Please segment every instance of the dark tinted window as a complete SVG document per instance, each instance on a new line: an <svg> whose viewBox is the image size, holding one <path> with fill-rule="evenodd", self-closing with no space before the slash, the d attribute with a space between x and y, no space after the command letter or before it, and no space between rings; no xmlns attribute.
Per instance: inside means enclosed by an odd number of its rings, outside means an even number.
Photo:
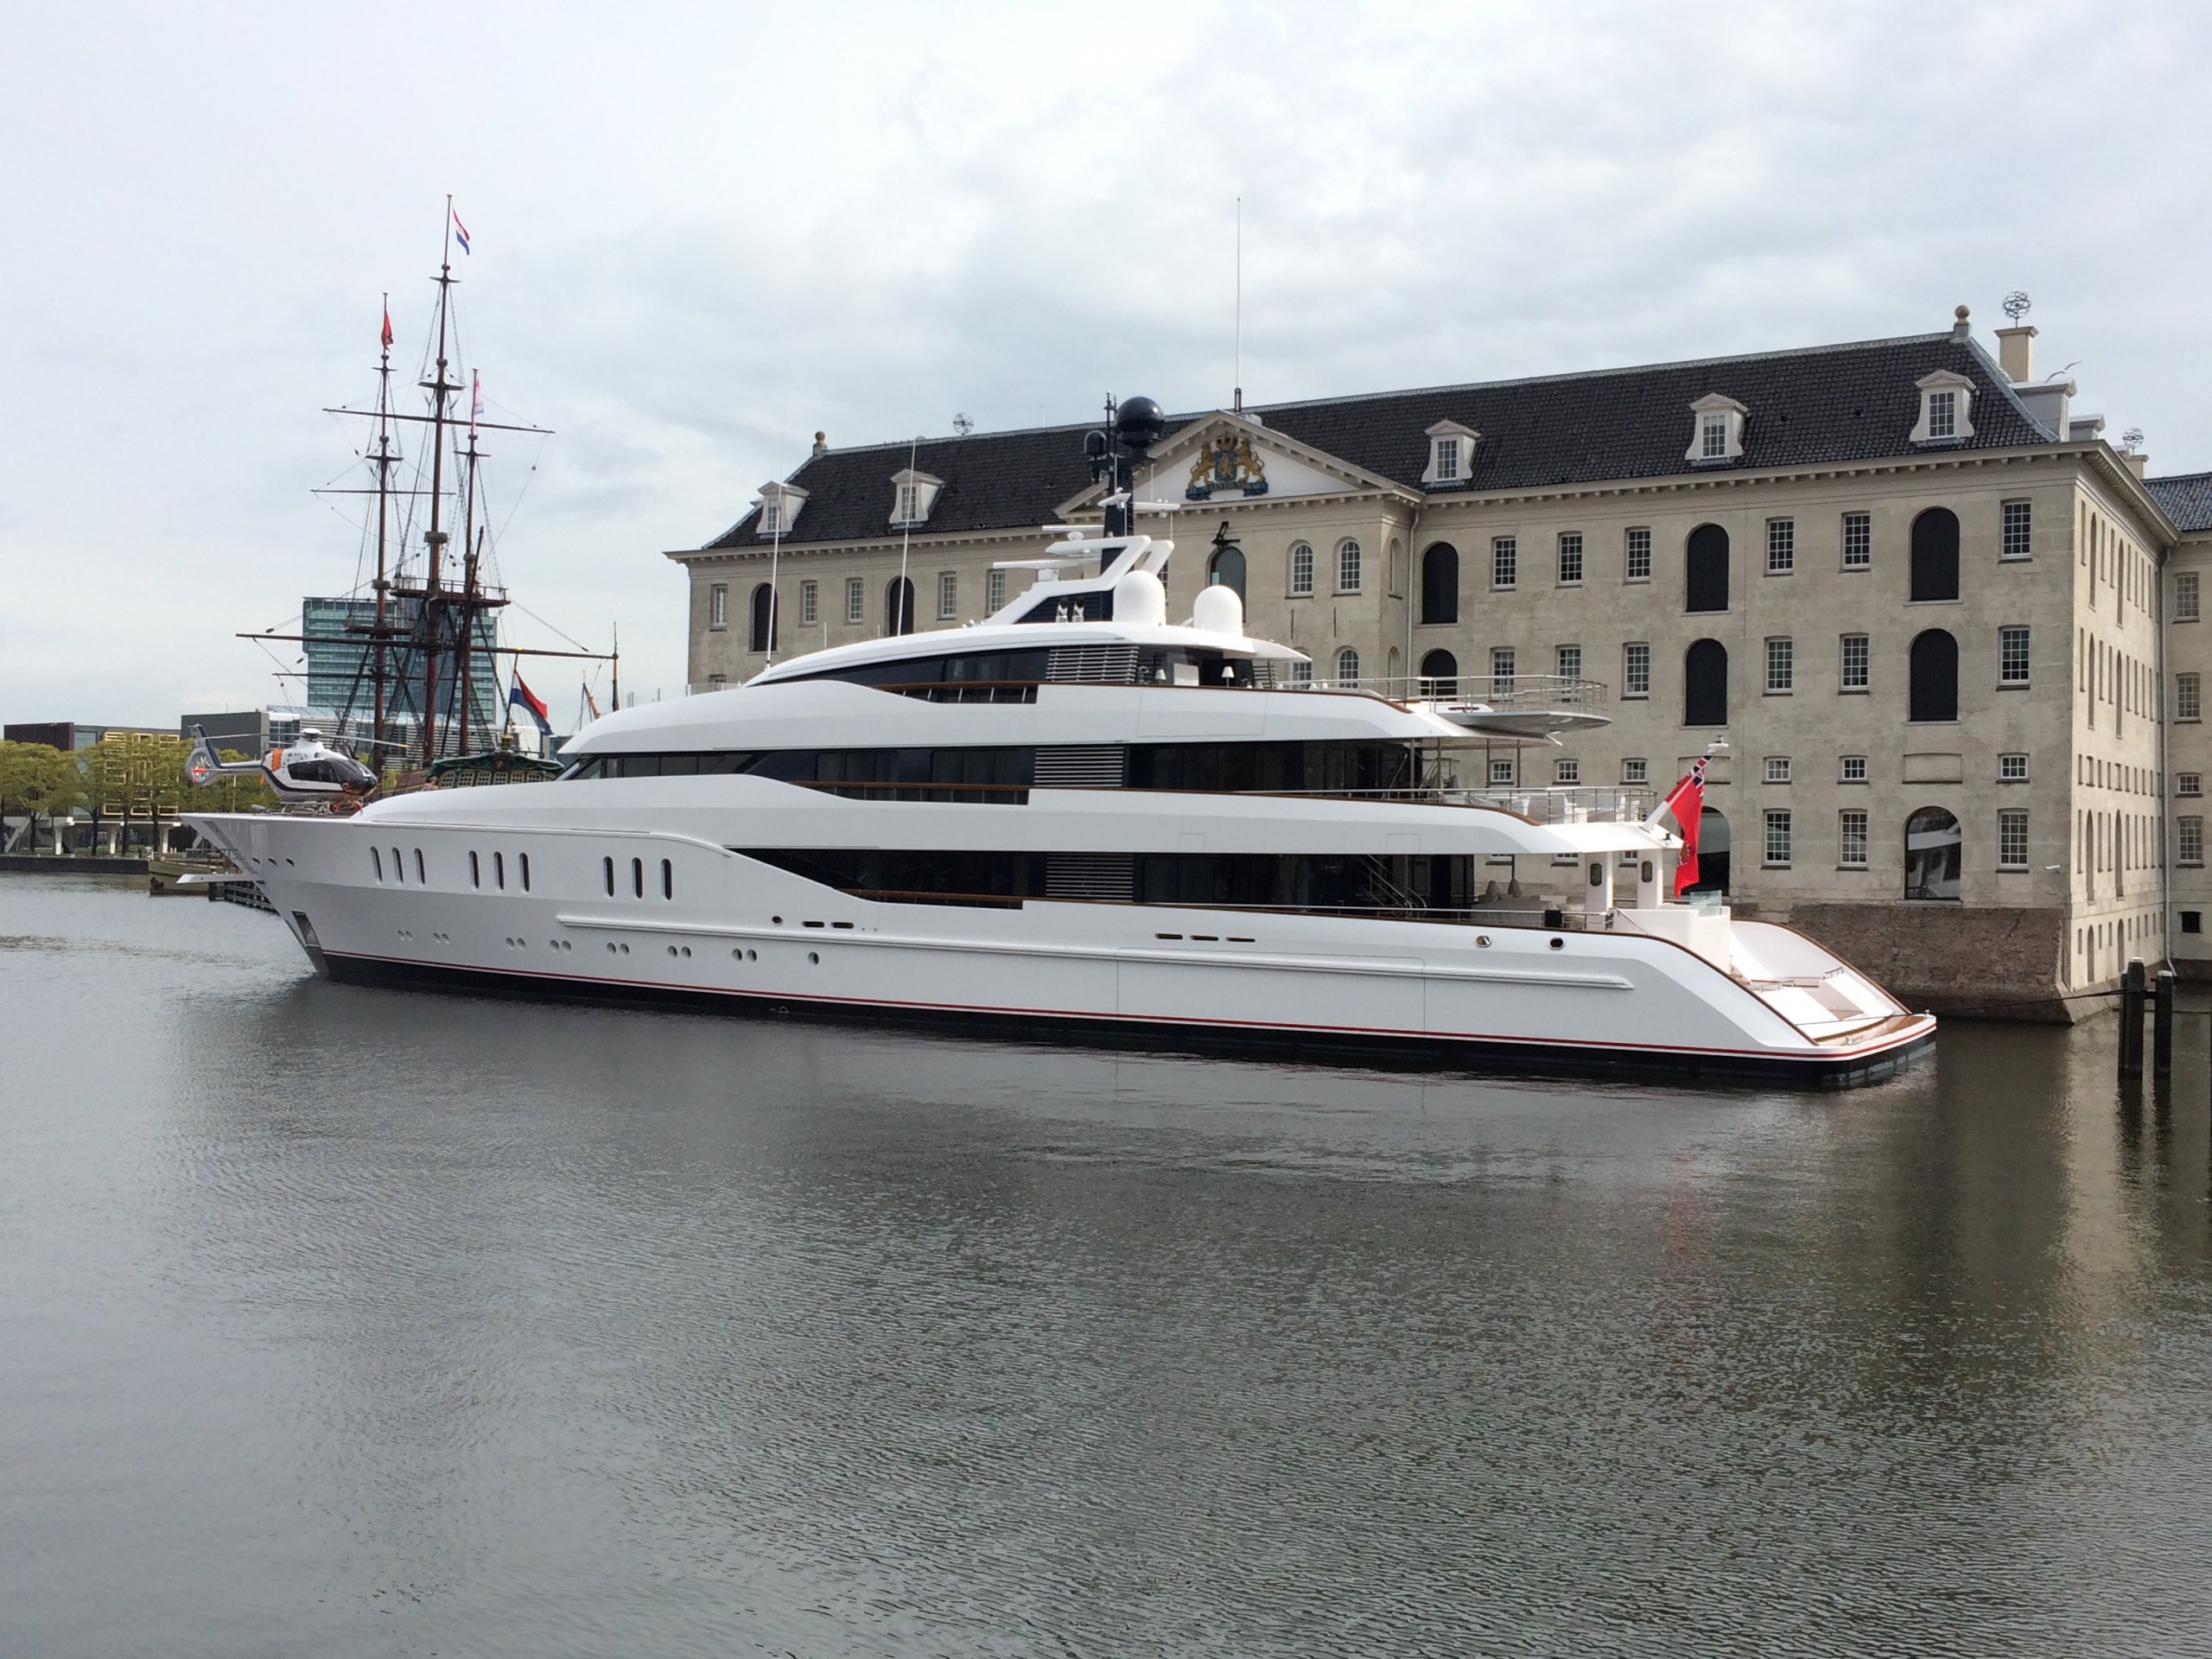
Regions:
<svg viewBox="0 0 2212 1659"><path fill-rule="evenodd" d="M1687 610L1693 613L1724 612L1729 608L1729 541L1726 531L1718 525L1708 524L1694 529L1688 537L1686 552Z"/></svg>
<svg viewBox="0 0 2212 1659"><path fill-rule="evenodd" d="M1950 721L1958 719L1958 655L1955 639L1943 629L1928 630L1915 638L1910 650L1909 720L1915 721Z"/></svg>
<svg viewBox="0 0 2212 1659"><path fill-rule="evenodd" d="M1707 639L1694 642L1685 654L1684 724L1693 726L1725 726L1728 721L1728 667L1726 650L1719 642Z"/></svg>
<svg viewBox="0 0 2212 1659"><path fill-rule="evenodd" d="M1915 518L1910 533L1910 599L1915 601L1956 600L1960 595L1959 550L1961 529L1955 513L1940 507L1925 511Z"/></svg>
<svg viewBox="0 0 2212 1659"><path fill-rule="evenodd" d="M1442 542L1429 547L1422 556L1421 600L1421 621L1427 624L1446 624L1459 621L1459 557L1455 547Z"/></svg>

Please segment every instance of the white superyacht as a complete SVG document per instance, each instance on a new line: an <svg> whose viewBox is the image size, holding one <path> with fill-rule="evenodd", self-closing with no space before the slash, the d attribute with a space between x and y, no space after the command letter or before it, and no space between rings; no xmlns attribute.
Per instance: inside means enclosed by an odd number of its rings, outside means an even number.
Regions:
<svg viewBox="0 0 2212 1659"><path fill-rule="evenodd" d="M1590 715L1529 716L1418 684L1395 694L1312 683L1303 653L1248 636L1234 589L1205 588L1187 622L1171 624L1160 575L1173 543L1136 533L1128 493L1109 499L1104 535L1071 530L1036 562L1037 582L981 626L833 647L773 665L741 686L606 715L570 743L560 779L518 788L421 791L374 801L353 816L194 815L190 821L257 881L321 972L340 980L985 1026L1030 1039L1072 1036L1314 1055L1440 1057L1452 1064L1746 1074L1834 1084L1880 1077L1931 1041L1936 1025L1802 934L1667 897L1675 837L1630 796L1566 789L1495 798L1459 781L1484 753ZM1505 857L1542 861L1561 893L1547 902L1496 879Z"/></svg>

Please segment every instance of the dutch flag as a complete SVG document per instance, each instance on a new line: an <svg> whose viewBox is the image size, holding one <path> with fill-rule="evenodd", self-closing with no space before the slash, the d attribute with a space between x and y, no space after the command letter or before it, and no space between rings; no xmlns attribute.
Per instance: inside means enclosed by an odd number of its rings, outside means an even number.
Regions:
<svg viewBox="0 0 2212 1659"><path fill-rule="evenodd" d="M470 254L470 239L468 232L454 210L452 215L455 240L465 255Z"/></svg>
<svg viewBox="0 0 2212 1659"><path fill-rule="evenodd" d="M528 689L517 671L514 677L509 699L510 706L521 708L533 719L542 735L550 735L551 732L547 704Z"/></svg>

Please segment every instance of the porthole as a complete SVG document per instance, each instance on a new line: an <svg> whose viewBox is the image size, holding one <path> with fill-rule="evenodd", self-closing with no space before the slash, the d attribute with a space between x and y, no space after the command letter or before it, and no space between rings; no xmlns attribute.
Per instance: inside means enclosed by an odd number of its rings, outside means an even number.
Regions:
<svg viewBox="0 0 2212 1659"><path fill-rule="evenodd" d="M671 944L665 947L667 955L673 959L678 954L677 946Z"/></svg>
<svg viewBox="0 0 2212 1659"><path fill-rule="evenodd" d="M610 941L607 944L606 948L610 954L615 953L617 950L617 946L614 943Z"/></svg>
<svg viewBox="0 0 2212 1659"><path fill-rule="evenodd" d="M810 964L818 965L820 961L819 952L810 951L808 954L808 958Z"/></svg>
<svg viewBox="0 0 2212 1659"><path fill-rule="evenodd" d="M779 926L784 924L784 918L779 916L772 917L772 924Z"/></svg>
<svg viewBox="0 0 2212 1659"><path fill-rule="evenodd" d="M1549 948L1555 950L1564 949L1564 938L1554 937L1548 941Z"/></svg>
<svg viewBox="0 0 2212 1659"><path fill-rule="evenodd" d="M1487 949L1491 945L1491 938L1486 935L1477 935L1476 943L1478 948Z"/></svg>
<svg viewBox="0 0 2212 1659"><path fill-rule="evenodd" d="M630 946L625 942L619 946L620 954L626 955L630 954Z"/></svg>
<svg viewBox="0 0 2212 1659"><path fill-rule="evenodd" d="M691 948L687 945L682 948L681 955L683 959L690 959L693 954Z"/></svg>
<svg viewBox="0 0 2212 1659"><path fill-rule="evenodd" d="M746 959L749 962L757 961L757 950L749 949L745 952Z"/></svg>

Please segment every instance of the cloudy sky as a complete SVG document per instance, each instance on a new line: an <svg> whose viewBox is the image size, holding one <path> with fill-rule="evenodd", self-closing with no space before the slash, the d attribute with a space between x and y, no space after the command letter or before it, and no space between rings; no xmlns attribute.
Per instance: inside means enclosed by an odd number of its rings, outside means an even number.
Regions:
<svg viewBox="0 0 2212 1659"><path fill-rule="evenodd" d="M172 721L181 710L286 699L277 661L234 632L290 625L302 594L346 591L358 576L359 500L310 493L355 482L360 426L320 411L371 395L380 295L388 289L406 377L418 369L448 191L472 232L461 319L493 418L542 423L556 436L500 442L488 481L516 643L622 640L626 689L681 686L684 584L661 553L717 534L824 429L835 445L945 432L958 412L989 428L1083 419L1109 388L1198 408L1230 398L1236 199L1244 201L1243 385L1254 402L1565 371L1936 330L1964 301L1986 335L2008 290L2031 293L2042 369L2074 363L2083 408L2145 432L2154 474L2212 468L2207 176L2212 11L2198 6L1236 5L1112 6L186 6L121 3L12 11L0 108L0 372L10 394L0 458L0 718ZM565 725L578 700L566 664L534 676Z"/></svg>

